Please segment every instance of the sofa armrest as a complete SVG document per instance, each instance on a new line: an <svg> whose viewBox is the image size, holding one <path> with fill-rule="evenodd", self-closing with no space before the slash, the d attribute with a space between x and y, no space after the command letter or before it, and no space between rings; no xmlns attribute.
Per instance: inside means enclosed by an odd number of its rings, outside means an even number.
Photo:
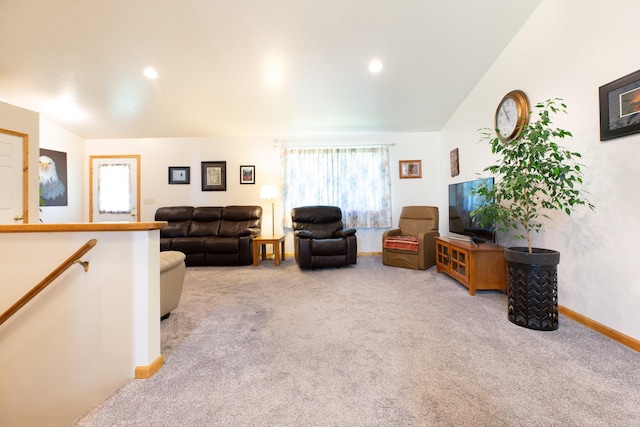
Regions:
<svg viewBox="0 0 640 427"><path fill-rule="evenodd" d="M335 236L336 237L343 237L352 236L356 234L356 229L351 228L348 228L344 229L336 231Z"/></svg>
<svg viewBox="0 0 640 427"><path fill-rule="evenodd" d="M394 228L396 229L390 229L384 232L383 231L382 239L383 241L388 237L392 237L401 235L400 234L400 229L398 228Z"/></svg>
<svg viewBox="0 0 640 427"><path fill-rule="evenodd" d="M297 237L305 239L310 239L314 237L312 232L308 230L297 230L295 231L294 232L294 236Z"/></svg>
<svg viewBox="0 0 640 427"><path fill-rule="evenodd" d="M425 241L433 240L435 237L439 236L439 232L434 230L435 231L431 231L423 233L419 233L418 235L418 239L421 244Z"/></svg>

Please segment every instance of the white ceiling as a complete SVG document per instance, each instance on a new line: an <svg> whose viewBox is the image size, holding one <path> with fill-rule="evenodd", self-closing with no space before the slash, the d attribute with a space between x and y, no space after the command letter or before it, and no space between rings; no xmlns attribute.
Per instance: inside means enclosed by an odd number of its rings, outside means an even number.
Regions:
<svg viewBox="0 0 640 427"><path fill-rule="evenodd" d="M541 0L79 0L1 0L0 5L0 99L41 113L45 118L84 138L155 137L375 132L438 131L531 14ZM375 76L367 71L368 62L376 56L384 62L384 70ZM155 81L142 76L143 67L154 66L161 76Z"/></svg>

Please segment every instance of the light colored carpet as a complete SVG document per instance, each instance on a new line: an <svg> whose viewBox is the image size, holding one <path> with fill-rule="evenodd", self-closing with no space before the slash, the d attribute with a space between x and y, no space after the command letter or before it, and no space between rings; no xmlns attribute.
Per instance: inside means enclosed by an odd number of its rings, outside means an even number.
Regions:
<svg viewBox="0 0 640 427"><path fill-rule="evenodd" d="M162 325L162 352L167 364L149 380L132 380L109 399L76 422L80 426L640 426L640 354L561 316L559 330L550 332L533 331L516 326L507 320L505 294L481 290L472 298L466 288L432 268L424 272L383 266L379 256L359 257L357 265L346 268L301 271L290 257L278 268L269 260L257 266L188 268L181 304Z"/></svg>

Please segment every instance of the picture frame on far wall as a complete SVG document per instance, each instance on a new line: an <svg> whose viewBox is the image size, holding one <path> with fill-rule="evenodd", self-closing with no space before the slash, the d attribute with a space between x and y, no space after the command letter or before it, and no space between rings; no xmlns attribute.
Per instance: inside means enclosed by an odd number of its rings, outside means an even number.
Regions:
<svg viewBox="0 0 640 427"><path fill-rule="evenodd" d="M422 178L422 173L421 160L399 160L399 174L401 179L410 178Z"/></svg>
<svg viewBox="0 0 640 427"><path fill-rule="evenodd" d="M600 140L604 141L640 132L640 70L634 72L602 86L599 89L600 119Z"/></svg>
<svg viewBox="0 0 640 427"><path fill-rule="evenodd" d="M201 173L202 191L226 191L226 161L203 161L201 164Z"/></svg>
<svg viewBox="0 0 640 427"><path fill-rule="evenodd" d="M190 184L190 167L178 166L180 167L168 167L168 184Z"/></svg>
<svg viewBox="0 0 640 427"><path fill-rule="evenodd" d="M255 166L253 165L241 165L240 168L240 184L255 184Z"/></svg>

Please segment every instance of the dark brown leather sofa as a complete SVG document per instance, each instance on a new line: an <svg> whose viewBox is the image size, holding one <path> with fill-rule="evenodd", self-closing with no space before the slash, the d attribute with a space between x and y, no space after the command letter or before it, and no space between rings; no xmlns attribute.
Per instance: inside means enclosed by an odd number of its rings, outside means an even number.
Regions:
<svg viewBox="0 0 640 427"><path fill-rule="evenodd" d="M296 261L299 267L305 269L313 269L321 267L336 267L356 264L357 250L356 230L351 228L343 228L341 208L331 206L307 206L294 208L291 211L294 234L294 252Z"/></svg>
<svg viewBox="0 0 640 427"><path fill-rule="evenodd" d="M187 266L251 265L253 261L252 252L252 239L261 234L261 224L262 208L257 206L196 207L186 206L176 206L172 207L161 207L156 211L155 220L168 222L168 226L160 230L160 251L166 251L170 250L183 252L186 256L185 262Z"/></svg>

